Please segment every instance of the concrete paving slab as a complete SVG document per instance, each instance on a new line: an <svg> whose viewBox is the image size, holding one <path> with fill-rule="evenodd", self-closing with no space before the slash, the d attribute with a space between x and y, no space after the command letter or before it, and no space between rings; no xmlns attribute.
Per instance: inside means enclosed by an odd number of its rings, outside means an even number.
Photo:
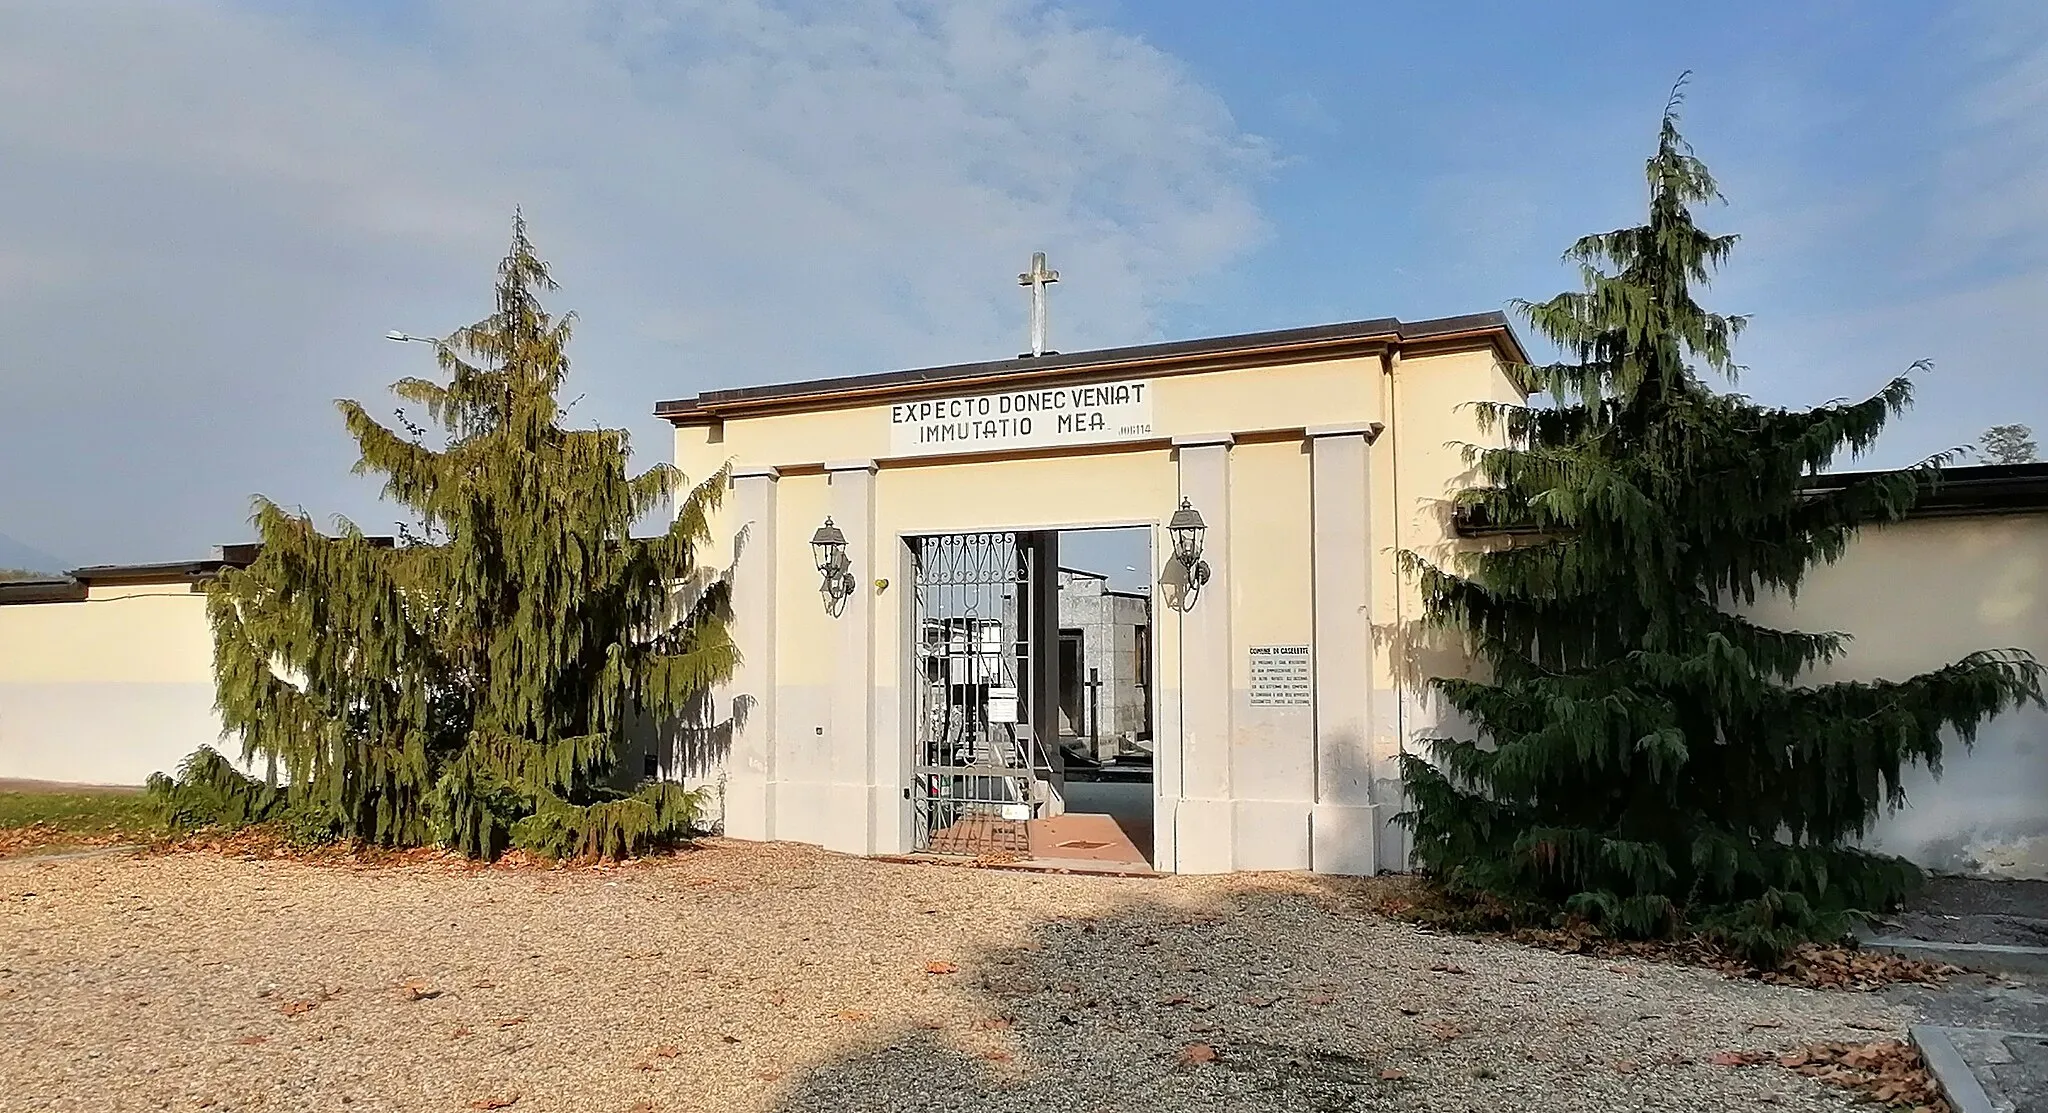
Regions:
<svg viewBox="0 0 2048 1113"><path fill-rule="evenodd" d="M1911 1037L1958 1113L2048 1113L2048 882L1935 877L1903 912L1876 922L1864 938L1864 945L1981 971L1941 986L1898 985L1883 992L1888 999L1913 1006L1919 1017Z"/></svg>

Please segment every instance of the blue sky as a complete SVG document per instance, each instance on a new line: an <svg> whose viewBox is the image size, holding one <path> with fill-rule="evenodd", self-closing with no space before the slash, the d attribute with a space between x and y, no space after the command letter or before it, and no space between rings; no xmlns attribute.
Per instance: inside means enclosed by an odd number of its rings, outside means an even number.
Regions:
<svg viewBox="0 0 2048 1113"><path fill-rule="evenodd" d="M1706 299L1719 310L1752 314L1740 388L1774 404L1798 405L1867 392L1917 358L1934 360L1917 409L1874 460L1897 463L1963 440L1994 421L2048 421L2048 361L1995 318L2016 308L2037 319L2048 313L2048 177L2042 111L2048 111L2048 20L2017 6L1895 3L1723 3L1680 15L1677 6L1634 4L1341 5L1281 1L1248 18L1239 4L1113 6L1208 80L1245 128L1270 139L1283 160L1260 193L1271 234L1199 298L1171 308L1168 331L1193 333L1386 313L1406 317L1499 307L1516 296L1536 300L1572 283L1557 257L1575 235L1634 222L1641 215L1641 167L1666 88L1690 69L1684 130L1722 182L1729 204L1700 213L1708 227L1741 233L1745 241ZM1989 327L1998 334L1976 340L1954 334Z"/></svg>
<svg viewBox="0 0 2048 1113"><path fill-rule="evenodd" d="M1902 463L2008 420L2048 426L2038 322L2048 301L2048 5L2017 3L1436 4L975 0L543 0L156 5L108 0L0 12L0 199L0 363L0 533L66 564L183 558L244 535L251 493L390 528L328 402L348 395L385 409L383 386L426 369L422 350L381 341L386 329L441 333L481 315L512 207L522 206L564 286L554 305L579 311L574 417L630 429L650 462L666 447L652 401L722 386L988 358L1018 351L1025 314L1014 276L1035 249L1053 255L1055 346L1067 350L1382 316L1439 317L1548 296L1572 280L1557 258L1575 236L1636 220L1657 114L1674 78L1691 68L1685 129L1731 199L1702 220L1745 237L1709 304L1753 315L1742 390L1783 405L1866 393L1917 358L1935 360L1916 408L1870 462Z"/></svg>

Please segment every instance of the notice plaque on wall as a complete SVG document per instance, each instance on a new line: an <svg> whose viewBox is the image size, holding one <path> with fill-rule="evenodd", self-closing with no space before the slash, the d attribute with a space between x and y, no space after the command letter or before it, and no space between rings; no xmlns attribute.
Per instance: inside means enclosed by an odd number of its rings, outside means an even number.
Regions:
<svg viewBox="0 0 2048 1113"><path fill-rule="evenodd" d="M1311 704L1312 681L1309 645L1304 645L1250 646L1250 704L1254 706L1307 706Z"/></svg>
<svg viewBox="0 0 2048 1113"><path fill-rule="evenodd" d="M1127 380L1096 384L1053 387L988 394L949 396L892 404L889 415L891 451L894 456L907 456L997 451L1098 443L1152 436L1153 383L1149 380Z"/></svg>

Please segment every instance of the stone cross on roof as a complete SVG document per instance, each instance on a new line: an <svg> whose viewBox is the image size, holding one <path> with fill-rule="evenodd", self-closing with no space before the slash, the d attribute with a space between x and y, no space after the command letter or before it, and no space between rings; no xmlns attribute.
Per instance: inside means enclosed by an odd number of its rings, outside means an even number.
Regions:
<svg viewBox="0 0 2048 1113"><path fill-rule="evenodd" d="M1045 252L1033 253L1030 271L1019 275L1019 284L1030 289L1030 357L1047 355L1047 311L1046 286L1059 280L1057 272L1048 269Z"/></svg>

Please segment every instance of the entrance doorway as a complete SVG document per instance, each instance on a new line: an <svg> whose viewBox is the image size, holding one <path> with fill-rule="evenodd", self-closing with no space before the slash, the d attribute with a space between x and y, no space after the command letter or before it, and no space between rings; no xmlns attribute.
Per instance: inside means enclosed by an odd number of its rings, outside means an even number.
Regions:
<svg viewBox="0 0 2048 1113"><path fill-rule="evenodd" d="M1104 834L1120 835L1125 845L1092 849L1091 854L1136 853L1148 863L1153 861L1154 788L1153 613L1156 578L1149 529L1095 529L1063 531L1059 536L1060 744L1064 760L1064 805L1068 815L1106 817L1113 829L1062 841L1100 841Z"/></svg>
<svg viewBox="0 0 2048 1113"><path fill-rule="evenodd" d="M1005 860L1144 867L1152 856L1151 554L1148 529L959 533L908 538L914 583L910 673L914 683L911 806L915 850Z"/></svg>

